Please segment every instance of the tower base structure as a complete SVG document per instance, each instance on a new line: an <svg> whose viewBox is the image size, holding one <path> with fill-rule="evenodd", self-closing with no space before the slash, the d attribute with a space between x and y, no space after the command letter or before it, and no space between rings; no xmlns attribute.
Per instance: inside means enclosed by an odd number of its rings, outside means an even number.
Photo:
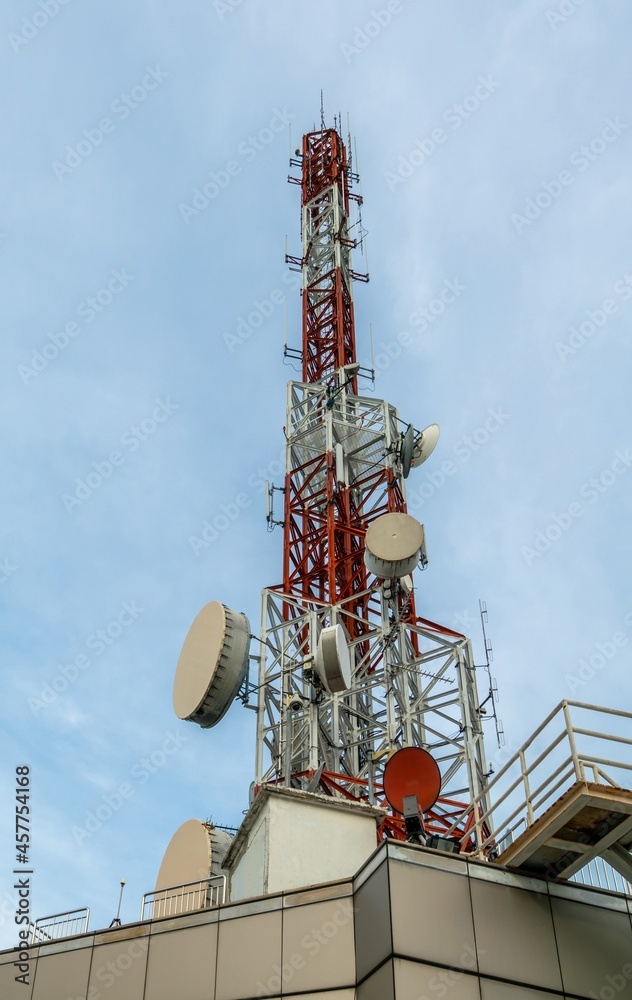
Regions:
<svg viewBox="0 0 632 1000"><path fill-rule="evenodd" d="M386 810L375 808L361 802L335 798L283 786L264 785L254 800L224 860L224 867L229 873L229 898L233 901L280 892L285 892L325 882L352 877L375 850L377 828L386 815Z"/></svg>

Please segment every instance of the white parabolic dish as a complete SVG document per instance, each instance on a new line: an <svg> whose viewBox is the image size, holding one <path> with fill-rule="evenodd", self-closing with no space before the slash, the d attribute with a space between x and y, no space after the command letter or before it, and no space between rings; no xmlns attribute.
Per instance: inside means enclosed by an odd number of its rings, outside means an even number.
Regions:
<svg viewBox="0 0 632 1000"><path fill-rule="evenodd" d="M317 673L326 689L334 693L350 689L351 683L351 657L346 634L342 624L337 624L323 629L318 640L315 663Z"/></svg>
<svg viewBox="0 0 632 1000"><path fill-rule="evenodd" d="M438 442L440 434L440 429L438 424L431 424L424 429L415 442L412 457L412 465L416 468L425 462L434 450Z"/></svg>
<svg viewBox="0 0 632 1000"><path fill-rule="evenodd" d="M404 577L411 573L417 564L424 539L424 528L414 517L404 513L391 512L380 516L368 528L365 540L365 563L370 572L383 579L392 579Z"/></svg>
<svg viewBox="0 0 632 1000"><path fill-rule="evenodd" d="M176 668L173 691L173 707L178 718L194 722L205 728L215 726L224 715L237 694L247 672L250 630L249 621L245 615L228 609L217 600L204 606L193 622L185 639Z"/></svg>

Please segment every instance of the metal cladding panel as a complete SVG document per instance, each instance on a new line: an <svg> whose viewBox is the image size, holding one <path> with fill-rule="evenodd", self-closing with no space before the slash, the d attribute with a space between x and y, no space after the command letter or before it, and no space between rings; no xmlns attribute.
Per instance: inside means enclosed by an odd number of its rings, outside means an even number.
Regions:
<svg viewBox="0 0 632 1000"><path fill-rule="evenodd" d="M343 985L349 988L355 986L356 977L355 970L353 904L351 897L283 909L283 982L284 996L289 990L305 992L335 988Z"/></svg>
<svg viewBox="0 0 632 1000"><path fill-rule="evenodd" d="M324 992L293 994L284 994L284 1000L357 1000L357 995L355 989L344 989L342 990L328 991Z"/></svg>
<svg viewBox="0 0 632 1000"><path fill-rule="evenodd" d="M16 977L25 974L13 964L16 960L16 952L12 950L0 953L0 997L4 1000L31 1000L37 966L38 948L30 948L30 967L25 983L15 981Z"/></svg>
<svg viewBox="0 0 632 1000"><path fill-rule="evenodd" d="M216 1000L248 1000L252 997L280 995L282 963L281 936L282 926L281 911L276 911L220 921L219 926L216 987Z"/></svg>
<svg viewBox="0 0 632 1000"><path fill-rule="evenodd" d="M212 1000L214 993L218 928L216 923L152 936L149 954L144 1000Z"/></svg>
<svg viewBox="0 0 632 1000"><path fill-rule="evenodd" d="M392 954L393 948L391 920L391 908L383 903L389 898L388 864L385 860L355 892L354 901L356 928L355 944L357 972L359 981L363 980L378 966Z"/></svg>
<svg viewBox="0 0 632 1000"><path fill-rule="evenodd" d="M391 903L394 953L429 963L435 963L466 971L478 971L475 935L470 896L469 879L459 874L419 867L406 863L389 861L390 899Z"/></svg>
<svg viewBox="0 0 632 1000"><path fill-rule="evenodd" d="M562 983L549 896L509 886L495 884L486 880L471 879L472 900L481 973L527 982L536 987L562 991Z"/></svg>
<svg viewBox="0 0 632 1000"><path fill-rule="evenodd" d="M393 959L389 960L362 982L358 989L358 1000L395 1000L395 993Z"/></svg>
<svg viewBox="0 0 632 1000"><path fill-rule="evenodd" d="M107 1000L143 1000L149 942L149 936L126 939L122 930L120 938L111 943L107 942L107 936L101 936L104 942L95 946L90 972L88 995L96 999L96 994L107 996Z"/></svg>
<svg viewBox="0 0 632 1000"><path fill-rule="evenodd" d="M632 1000L632 925L629 913L620 912L595 906L588 906L571 898L562 899L553 897L551 901L556 938L564 989L569 993L590 997L595 994L602 997L609 996L612 989L617 990L614 995L621 1000Z"/></svg>
<svg viewBox="0 0 632 1000"><path fill-rule="evenodd" d="M510 985L506 983L491 980L481 979L480 985L481 989L481 1000L556 1000L560 1000L561 994L555 994L518 986Z"/></svg>
<svg viewBox="0 0 632 1000"><path fill-rule="evenodd" d="M632 1000L632 897L528 878L494 866L471 862L412 845L385 843L357 874L355 891L350 880L262 897L164 920L129 925L40 947L33 1000L58 1000L97 995L112 1000L251 1000L258 996L330 1000L358 1000L424 1000L442 996L454 1000L549 1000L566 998ZM0 954L1 999L29 998L30 988L12 986L14 952Z"/></svg>
<svg viewBox="0 0 632 1000"><path fill-rule="evenodd" d="M90 947L79 950L47 955L38 962L32 996L34 1000L62 1000L83 996L87 992L92 954ZM3 992L1 997L12 996Z"/></svg>
<svg viewBox="0 0 632 1000"><path fill-rule="evenodd" d="M424 1000L428 998L443 996L452 1000L481 1000L480 987L478 976L455 970L397 959L394 959L395 1000Z"/></svg>

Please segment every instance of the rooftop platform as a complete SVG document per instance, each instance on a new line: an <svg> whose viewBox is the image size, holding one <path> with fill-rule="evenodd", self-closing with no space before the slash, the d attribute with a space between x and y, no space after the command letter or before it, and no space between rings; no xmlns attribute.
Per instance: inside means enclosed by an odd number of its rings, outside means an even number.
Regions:
<svg viewBox="0 0 632 1000"><path fill-rule="evenodd" d="M606 785L580 781L574 783L545 813L536 820L505 850L498 855L497 863L542 876L555 874L560 878L570 878L594 858L601 857L623 876L628 882L632 881L632 858L629 849L632 844L632 791Z"/></svg>

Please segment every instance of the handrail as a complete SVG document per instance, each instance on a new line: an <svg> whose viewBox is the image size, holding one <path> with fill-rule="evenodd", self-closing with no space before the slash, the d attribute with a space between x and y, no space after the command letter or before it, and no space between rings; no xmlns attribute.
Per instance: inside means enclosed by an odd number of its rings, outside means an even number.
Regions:
<svg viewBox="0 0 632 1000"><path fill-rule="evenodd" d="M626 749L632 745L630 737L573 724L572 710L632 720L632 713L623 710L603 708L591 704L562 700L506 763L468 807L454 818L446 836L464 825L469 833L461 838L464 845L475 834L474 857L487 858L489 850L524 823L527 828L555 801L554 796L566 781L591 781L618 787L623 779L620 775L618 781L601 767L611 772L632 770L632 764L624 760L607 759L597 755L598 741L602 740L617 744ZM561 732L548 739L545 748L538 751L533 760L529 759L535 743L560 715L563 726ZM495 790L498 794L493 804L488 805ZM503 817L496 823L492 823L492 815Z"/></svg>
<svg viewBox="0 0 632 1000"><path fill-rule="evenodd" d="M632 745L632 740L631 738L616 736L611 734L599 733L594 731L574 728L574 733L577 735L582 735L629 745Z"/></svg>
<svg viewBox="0 0 632 1000"><path fill-rule="evenodd" d="M568 700L562 700L555 711L557 711L561 706L565 704L572 708L573 707L594 711L604 714L608 714L630 719L632 720L632 713L621 709L617 709L601 706L597 706L590 703L585 703Z"/></svg>
<svg viewBox="0 0 632 1000"><path fill-rule="evenodd" d="M223 904L226 896L226 876L220 875L196 881L162 888L142 895L141 920L153 919L159 916L167 916L199 909L207 908ZM90 910L87 906L73 910L61 912L38 919L30 925L30 945L43 944L87 932L89 923Z"/></svg>
<svg viewBox="0 0 632 1000"><path fill-rule="evenodd" d="M34 944L43 943L78 934L85 933L88 929L90 910L87 906L73 910L62 912L38 919L32 925L30 943ZM66 930L67 926L76 924L81 925L76 929ZM58 918L65 918L58 922ZM78 913L82 916L74 916Z"/></svg>
<svg viewBox="0 0 632 1000"><path fill-rule="evenodd" d="M560 771L563 771L562 775L556 783L547 787L546 793L541 799L533 803L534 810L539 810L542 805L547 801L553 793L563 786L570 776L572 777L574 769L566 770L569 762L568 758L561 767L551 775L551 779L556 778Z"/></svg>
<svg viewBox="0 0 632 1000"><path fill-rule="evenodd" d="M207 908L223 904L225 900L226 888L226 875L219 875L208 878L153 890L143 895L141 906L141 920L154 919L160 916L168 916L193 910Z"/></svg>
<svg viewBox="0 0 632 1000"><path fill-rule="evenodd" d="M632 885L620 873L613 869L601 858L594 858L573 876L571 880L577 883L620 893L632 895Z"/></svg>
<svg viewBox="0 0 632 1000"><path fill-rule="evenodd" d="M632 763L628 763L620 761L614 761L607 759L594 756L588 759L586 757L581 759L586 763L591 763L608 765L613 766L627 770L632 770ZM621 787L620 785L615 787Z"/></svg>

